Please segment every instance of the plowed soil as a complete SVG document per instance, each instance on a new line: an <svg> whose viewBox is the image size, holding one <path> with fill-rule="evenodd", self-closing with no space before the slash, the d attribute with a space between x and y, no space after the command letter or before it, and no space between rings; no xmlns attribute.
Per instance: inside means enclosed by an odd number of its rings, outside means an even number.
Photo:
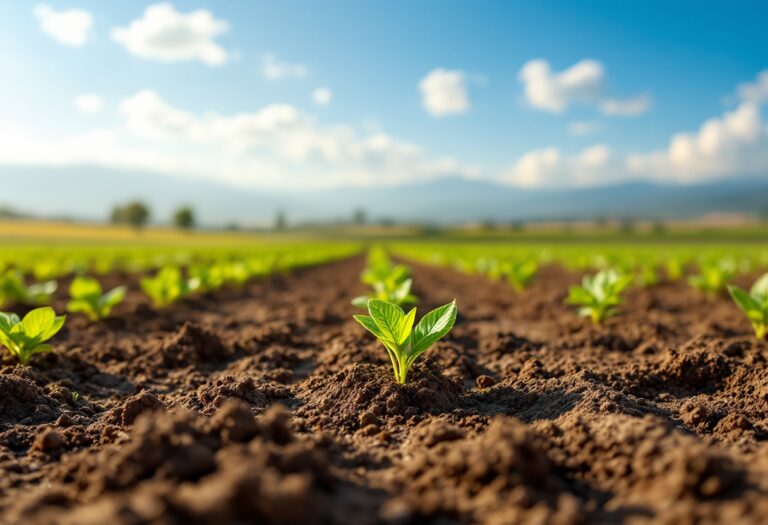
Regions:
<svg viewBox="0 0 768 525"><path fill-rule="evenodd" d="M93 325L74 315L55 341L56 353L37 357L32 367L20 367L4 355L0 368L0 524L134 525L259 524L566 524L597 523L655 524L768 523L768 346L752 339L747 321L726 298L710 302L682 282L629 291L623 314L596 329L563 303L568 287L580 277L555 266L544 268L529 290L516 295L506 283L413 264L421 312L457 298L460 313L455 330L420 359L405 386L394 385L384 349L352 320L351 298L365 291L357 278L365 261L360 257L253 283L244 290L226 290L155 312L136 290L135 279L113 274L107 285L130 281L134 290L109 320Z"/></svg>

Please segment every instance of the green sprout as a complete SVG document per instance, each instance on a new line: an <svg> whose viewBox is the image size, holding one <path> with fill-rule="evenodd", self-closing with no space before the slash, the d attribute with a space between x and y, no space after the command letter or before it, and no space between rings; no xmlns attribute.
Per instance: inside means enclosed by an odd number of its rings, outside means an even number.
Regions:
<svg viewBox="0 0 768 525"><path fill-rule="evenodd" d="M373 288L373 294L356 297L351 301L354 306L365 309L370 299L375 299L400 305L407 304L414 304L418 302L418 298L411 293L412 283L410 276L410 269L404 265L393 265L384 251L379 248L375 248L370 251L368 259L368 265L361 275L361 281Z"/></svg>
<svg viewBox="0 0 768 525"><path fill-rule="evenodd" d="M728 285L728 290L732 298L737 305L745 314L749 320L754 330L756 338L760 340L765 339L768 328L768 273L766 273L755 282L748 293L735 285Z"/></svg>
<svg viewBox="0 0 768 525"><path fill-rule="evenodd" d="M518 293L523 291L538 271L538 263L534 258L522 261L512 261L506 268L506 275L509 282L515 290Z"/></svg>
<svg viewBox="0 0 768 525"><path fill-rule="evenodd" d="M9 270L0 276L0 307L6 304L15 303L33 306L47 304L51 302L52 295L57 289L57 281L48 281L30 285L26 285L24 275L20 270Z"/></svg>
<svg viewBox="0 0 768 525"><path fill-rule="evenodd" d="M369 315L354 315L355 320L375 336L384 346L390 358L393 367L395 379L399 384L405 384L408 371L417 358L451 330L455 322L458 310L455 301L429 312L414 326L416 311L415 307L406 314L400 306L386 301L371 299L367 304Z"/></svg>
<svg viewBox="0 0 768 525"><path fill-rule="evenodd" d="M623 275L611 269L605 269L592 276L588 275L583 278L582 286L570 286L567 300L569 304L579 305L579 315L583 317L589 317L594 324L600 324L606 318L614 315L619 312L617 308L622 302L620 294L632 281L632 275Z"/></svg>
<svg viewBox="0 0 768 525"><path fill-rule="evenodd" d="M192 291L204 293L212 292L222 287L224 283L224 270L222 264L196 264L189 267L188 271L190 278L189 284Z"/></svg>
<svg viewBox="0 0 768 525"><path fill-rule="evenodd" d="M709 261L700 265L699 274L690 276L688 280L690 285L704 292L709 300L714 300L721 291L726 288L727 283L731 280L735 272L734 264L727 259L722 261Z"/></svg>
<svg viewBox="0 0 768 525"><path fill-rule="evenodd" d="M36 354L49 352L54 348L50 345L44 343L61 330L65 321L65 316L57 316L51 307L43 307L30 311L22 320L14 313L0 313L0 343L8 349L11 354L17 358L22 365L27 365L32 357Z"/></svg>
<svg viewBox="0 0 768 525"><path fill-rule="evenodd" d="M78 276L72 282L69 289L71 299L67 306L68 311L74 313L83 313L92 321L97 321L105 318L109 316L113 308L125 299L126 288L122 286L115 288L105 294L98 280L91 277L83 276Z"/></svg>
<svg viewBox="0 0 768 525"><path fill-rule="evenodd" d="M140 284L142 289L150 298L155 306L159 308L164 308L178 301L190 292L190 286L188 281L184 277L180 269L175 266L165 266L159 271L155 277L146 277L141 280Z"/></svg>

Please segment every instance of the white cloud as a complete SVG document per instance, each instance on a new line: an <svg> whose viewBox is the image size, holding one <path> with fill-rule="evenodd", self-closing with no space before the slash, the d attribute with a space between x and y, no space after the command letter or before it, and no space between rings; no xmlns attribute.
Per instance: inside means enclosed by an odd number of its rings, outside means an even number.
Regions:
<svg viewBox="0 0 768 525"><path fill-rule="evenodd" d="M40 24L41 29L62 44L75 47L81 47L87 42L90 31L93 25L93 17L89 12L81 9L70 9L61 11L57 11L47 5L40 4L34 8L34 14Z"/></svg>
<svg viewBox="0 0 768 525"><path fill-rule="evenodd" d="M641 115L645 113L651 108L653 101L651 96L647 94L642 94L631 98L622 100L618 99L610 99L604 100L601 104L601 110L605 115L612 116L618 116L631 117Z"/></svg>
<svg viewBox="0 0 768 525"><path fill-rule="evenodd" d="M638 176L652 176L663 179L691 182L720 177L767 174L768 166L768 128L762 118L758 104L751 102L742 102L738 107L702 124L697 133L678 133L671 138L668 148L648 153L630 155L627 160L627 166L631 174Z"/></svg>
<svg viewBox="0 0 768 525"><path fill-rule="evenodd" d="M306 77L308 73L308 69L304 64L281 61L277 55L271 53L267 53L262 56L261 72L264 77L270 80L277 80L285 78L301 78Z"/></svg>
<svg viewBox="0 0 768 525"><path fill-rule="evenodd" d="M330 104L333 98L333 94L331 90L327 88L318 88L313 91L312 96L314 103L321 106L326 106Z"/></svg>
<svg viewBox="0 0 768 525"><path fill-rule="evenodd" d="M229 25L227 21L216 19L210 11L199 9L186 14L178 12L170 3L160 3L147 7L142 17L133 21L126 27L117 27L112 29L111 38L122 45L132 54L142 58L164 62L170 62L198 60L210 66L218 66L228 62L230 53L215 41L216 37L228 31Z"/></svg>
<svg viewBox="0 0 768 525"><path fill-rule="evenodd" d="M553 113L561 113L573 105L597 106L605 116L638 116L647 112L653 103L649 94L642 94L626 99L607 98L604 93L606 81L605 68L601 62L589 59L582 60L560 72L553 71L548 61L541 59L528 61L519 71L518 78L523 85L526 101L534 108Z"/></svg>
<svg viewBox="0 0 768 525"><path fill-rule="evenodd" d="M738 96L742 101L760 104L768 100L768 70L764 70L758 74L754 82L743 83L738 86L737 91Z"/></svg>
<svg viewBox="0 0 768 525"><path fill-rule="evenodd" d="M439 117L454 114L459 114L467 112L470 106L466 77L462 71L454 70L448 70L439 68L431 71L422 79L419 85L425 110L434 116Z"/></svg>
<svg viewBox="0 0 768 525"><path fill-rule="evenodd" d="M573 121L568 126L568 130L571 135L578 136L584 136L592 134L596 132L600 128L600 124L598 122L590 121Z"/></svg>
<svg viewBox="0 0 768 525"><path fill-rule="evenodd" d="M705 122L694 132L681 132L672 136L667 147L656 151L631 153L620 157L604 145L593 146L577 154L566 154L554 147L540 149L523 154L503 175L502 181L523 186L572 186L602 184L624 180L648 180L683 183L692 183L721 178L748 176L765 176L768 172L768 125L763 118L761 106L768 102L768 69L759 73L753 82L741 84L737 90L741 101L737 107Z"/></svg>
<svg viewBox="0 0 768 525"><path fill-rule="evenodd" d="M92 114L101 112L104 105L103 100L100 96L93 94L84 94L75 98L74 102L75 106L80 112Z"/></svg>
<svg viewBox="0 0 768 525"><path fill-rule="evenodd" d="M502 180L513 185L525 187L544 187L581 186L598 184L615 181L620 171L616 171L618 160L609 147L602 144L598 144L583 150L577 155L567 155L555 147L550 147L525 153L514 165L503 174Z"/></svg>
<svg viewBox="0 0 768 525"><path fill-rule="evenodd" d="M587 104L596 102L601 95L604 81L604 68L602 64L594 60L583 60L561 72L553 72L550 65L546 60L536 59L525 64L520 71L518 77L523 84L526 98L529 104L535 108L559 114L572 104L579 103Z"/></svg>
<svg viewBox="0 0 768 525"><path fill-rule="evenodd" d="M315 187L341 185L383 185L435 178L445 175L478 176L477 168L463 165L451 157L434 157L417 145L394 137L381 131L363 132L348 125L320 126L312 116L288 104L271 104L254 111L223 115L211 112L194 112L174 106L154 91L143 90L123 100L119 106L120 125L110 129L95 130L86 134L52 140L27 139L18 126L8 125L6 133L0 128L0 163L69 166L88 164L106 167L156 171L181 176L207 178L243 186L272 187Z"/></svg>

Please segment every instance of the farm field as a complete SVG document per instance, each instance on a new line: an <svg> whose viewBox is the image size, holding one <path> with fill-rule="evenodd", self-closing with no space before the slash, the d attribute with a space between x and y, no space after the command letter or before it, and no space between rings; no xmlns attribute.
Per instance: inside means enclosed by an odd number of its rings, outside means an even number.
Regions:
<svg viewBox="0 0 768 525"><path fill-rule="evenodd" d="M96 243L50 247L16 242L0 251L2 310L23 315L46 304L68 319L50 341L52 351L34 355L26 366L3 348L0 370L0 523L52 524L377 523L406 524L761 523L768 514L768 346L726 291L726 283L748 289L768 268L765 249L758 244L480 243L417 241L384 244L387 256L358 242L205 243L173 246L128 242L106 248ZM456 324L412 364L404 384L397 383L384 346L352 317L373 310L367 294L395 303L417 303L417 317L456 300ZM621 303L607 309L598 324L581 315L569 288L601 270L626 278ZM96 277L104 292L124 286L124 298L97 320L68 309L77 275ZM8 294L8 276L23 275L20 295ZM48 294L29 287L57 281ZM384 257L385 278L374 271ZM398 274L391 292L387 278Z"/></svg>

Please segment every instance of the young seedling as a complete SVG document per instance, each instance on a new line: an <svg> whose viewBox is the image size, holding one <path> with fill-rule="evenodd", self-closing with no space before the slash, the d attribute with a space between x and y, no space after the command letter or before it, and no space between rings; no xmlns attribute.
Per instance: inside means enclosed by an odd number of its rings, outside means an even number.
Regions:
<svg viewBox="0 0 768 525"><path fill-rule="evenodd" d="M407 304L414 304L418 302L418 298L411 293L412 281L409 267L402 265L393 265L384 252L379 249L372 249L368 258L368 265L361 275L361 281L373 288L373 294L356 297L352 301L352 305L365 309L370 299L376 299L400 305Z"/></svg>
<svg viewBox="0 0 768 525"><path fill-rule="evenodd" d="M206 293L214 291L220 288L224 283L224 270L221 264L216 263L212 264L197 264L190 266L188 270L190 278L189 283L191 291L196 292Z"/></svg>
<svg viewBox="0 0 768 525"><path fill-rule="evenodd" d="M91 277L83 276L78 276L72 282L69 288L71 299L67 306L68 311L74 313L83 313L92 321L97 321L108 317L114 307L125 299L126 289L123 285L113 289L105 294L99 281Z"/></svg>
<svg viewBox="0 0 768 525"><path fill-rule="evenodd" d="M605 269L592 276L587 275L583 278L582 286L570 286L567 303L580 306L579 315L583 317L589 317L594 324L600 324L606 318L614 315L619 312L617 308L622 302L620 294L632 281L632 275L622 275L612 269Z"/></svg>
<svg viewBox="0 0 768 525"><path fill-rule="evenodd" d="M40 353L46 353L52 351L52 346L45 343L61 329L65 321L65 316L57 316L52 308L44 307L30 311L22 320L14 313L0 313L0 343L8 349L11 354L17 358L22 365L27 365L33 356Z"/></svg>
<svg viewBox="0 0 768 525"><path fill-rule="evenodd" d="M24 275L20 270L9 270L0 276L0 307L6 304L15 303L36 306L50 303L52 294L57 290L57 281L47 281L30 285L26 285Z"/></svg>
<svg viewBox="0 0 768 525"><path fill-rule="evenodd" d="M716 299L718 294L724 289L735 273L735 269L729 261L711 261L701 264L699 274L690 276L688 280L691 285L705 293L708 299L712 300Z"/></svg>
<svg viewBox="0 0 768 525"><path fill-rule="evenodd" d="M538 264L534 258L522 261L514 261L510 263L507 269L507 278L509 282L515 290L518 293L522 292L538 271Z"/></svg>
<svg viewBox="0 0 768 525"><path fill-rule="evenodd" d="M429 312L414 326L416 311L415 307L406 314L400 306L386 301L371 299L367 305L369 315L355 315L354 318L383 344L391 360L396 381L401 384L405 384L408 371L417 358L451 330L456 320L457 308L455 301Z"/></svg>
<svg viewBox="0 0 768 525"><path fill-rule="evenodd" d="M142 289L150 298L157 308L164 308L178 301L190 292L189 282L184 278L180 269L175 266L166 266L161 269L155 277L146 277L141 280L140 284Z"/></svg>
<svg viewBox="0 0 768 525"><path fill-rule="evenodd" d="M748 293L744 290L734 285L728 285L728 290L732 298L737 305L745 314L751 323L755 333L756 338L760 340L765 339L768 329L768 272L754 283Z"/></svg>

